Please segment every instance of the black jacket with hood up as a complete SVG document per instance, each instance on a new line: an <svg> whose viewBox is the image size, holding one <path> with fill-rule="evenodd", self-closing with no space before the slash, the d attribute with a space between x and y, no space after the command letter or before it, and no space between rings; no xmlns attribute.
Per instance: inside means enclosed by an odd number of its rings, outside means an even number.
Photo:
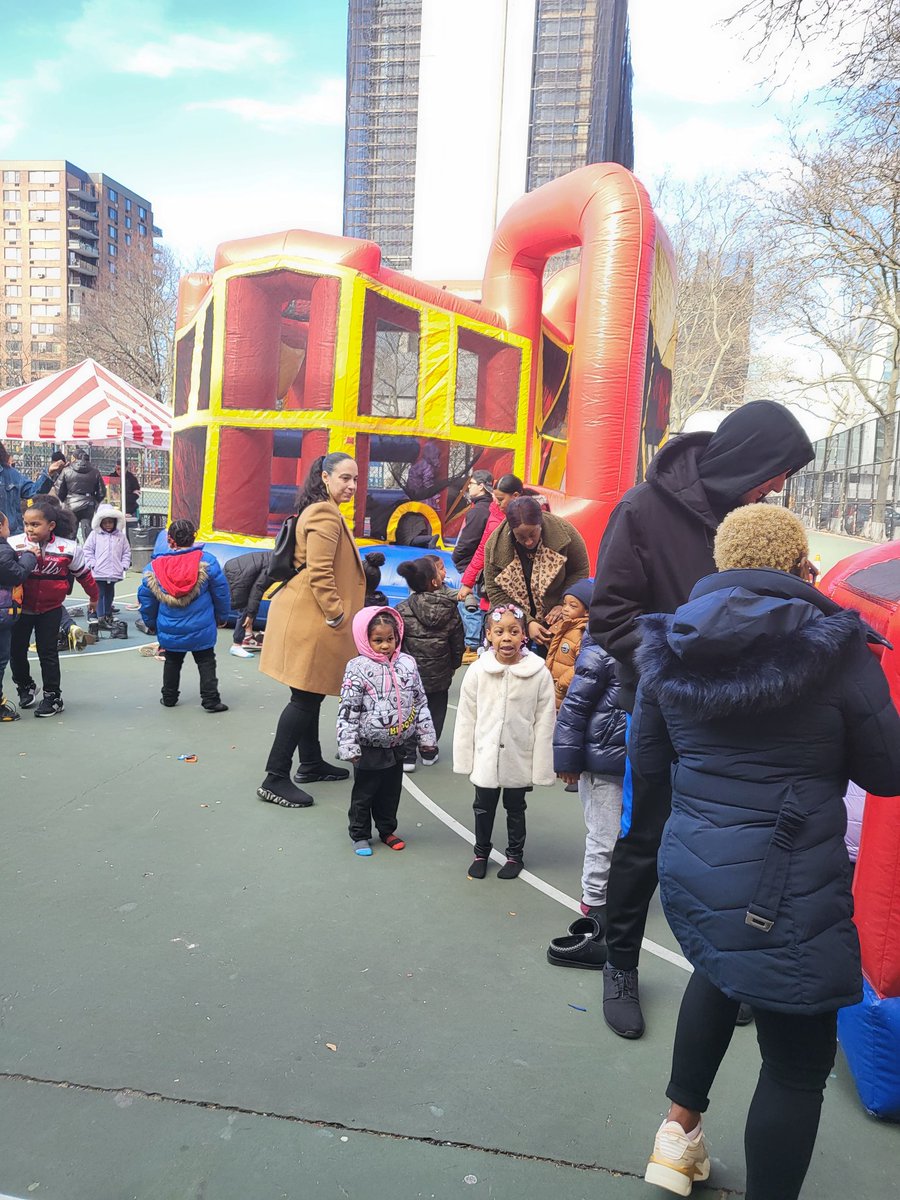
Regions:
<svg viewBox="0 0 900 1200"><path fill-rule="evenodd" d="M627 491L612 513L600 544L589 624L591 637L618 661L622 692L620 704L631 711L638 677L632 659L640 640L637 618L653 612L672 613L686 600L697 581L716 571L712 548L718 525L746 492L783 472L795 472L814 458L813 447L796 418L786 408L769 401L754 401L729 414L716 433L700 432L677 436L663 446L649 464L646 481Z"/></svg>

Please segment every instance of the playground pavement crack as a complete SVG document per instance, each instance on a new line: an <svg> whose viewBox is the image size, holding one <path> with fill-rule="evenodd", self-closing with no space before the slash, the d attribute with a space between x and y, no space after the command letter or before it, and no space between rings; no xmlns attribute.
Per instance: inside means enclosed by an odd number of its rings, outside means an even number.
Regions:
<svg viewBox="0 0 900 1200"><path fill-rule="evenodd" d="M479 1153L526 1163L530 1162L604 1175L613 1178L642 1179L637 1173L605 1167L601 1165L515 1151L502 1148L352 1125L330 1120L323 1120L232 1104L169 1095L126 1086L113 1087L0 1071L0 1081L75 1090L86 1094L120 1096L197 1109L280 1121L313 1129L327 1129L343 1133L352 1133L440 1148ZM744 1195L732 1189L719 1189L716 1193L706 1192L711 1200L723 1200L727 1197Z"/></svg>

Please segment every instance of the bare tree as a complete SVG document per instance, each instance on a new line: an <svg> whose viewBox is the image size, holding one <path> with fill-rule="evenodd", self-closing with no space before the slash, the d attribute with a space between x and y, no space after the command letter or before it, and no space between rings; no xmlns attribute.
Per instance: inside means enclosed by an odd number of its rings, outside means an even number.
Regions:
<svg viewBox="0 0 900 1200"><path fill-rule="evenodd" d="M172 251L165 246L156 248L152 258L122 265L107 288L87 291L82 304L81 320L70 325L68 349L70 363L90 356L163 403L168 403L172 378L177 291L181 268Z"/></svg>
<svg viewBox="0 0 900 1200"><path fill-rule="evenodd" d="M0 389L14 388L30 381L31 345L23 331L24 326L22 320L9 320L4 317L0 337Z"/></svg>
<svg viewBox="0 0 900 1200"><path fill-rule="evenodd" d="M886 453L879 469L872 521L872 534L882 536L895 441L900 383L900 145L891 111L879 112L876 104L866 114L865 128L845 129L838 137L808 144L792 139L794 161L770 201L770 225L781 237L788 301L785 316L820 353L819 383L841 398L847 411L867 411L881 418Z"/></svg>
<svg viewBox="0 0 900 1200"><path fill-rule="evenodd" d="M671 415L672 429L680 429L691 414L710 408L727 409L743 403L753 354L751 341L754 330L764 328L778 308L771 284L765 279L767 270L765 248L756 214L757 202L752 187L703 178L695 183L663 184L659 205L665 215L672 239L678 273L678 343L674 370Z"/></svg>

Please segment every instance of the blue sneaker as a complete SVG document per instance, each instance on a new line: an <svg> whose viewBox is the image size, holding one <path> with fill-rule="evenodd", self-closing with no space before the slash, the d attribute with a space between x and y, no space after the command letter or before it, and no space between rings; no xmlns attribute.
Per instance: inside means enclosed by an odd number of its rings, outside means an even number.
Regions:
<svg viewBox="0 0 900 1200"><path fill-rule="evenodd" d="M358 856L365 857L371 856L373 852L370 844L367 840L353 841L353 849Z"/></svg>

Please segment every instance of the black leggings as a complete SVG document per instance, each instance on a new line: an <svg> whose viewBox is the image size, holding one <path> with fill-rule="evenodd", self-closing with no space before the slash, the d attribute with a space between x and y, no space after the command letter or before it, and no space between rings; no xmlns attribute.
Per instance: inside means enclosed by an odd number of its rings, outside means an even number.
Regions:
<svg viewBox="0 0 900 1200"><path fill-rule="evenodd" d="M797 1200L809 1166L816 1139L825 1085L835 1060L837 1013L830 1012L808 1016L754 1008L757 1037L762 1056L762 1067L745 1126L745 1150L747 1173L745 1200ZM694 971L683 996L676 1031L671 1078L666 1094L671 1101L691 1110L705 1112L709 1104L709 1092L734 1031L739 1002L726 997L700 971Z"/></svg>
<svg viewBox="0 0 900 1200"><path fill-rule="evenodd" d="M62 610L61 606L37 615L23 612L12 628L10 651L10 662L13 679L20 693L35 686L28 662L28 650L32 632L35 637L35 644L40 664L43 690L45 694L60 695L61 681L58 640Z"/></svg>
<svg viewBox="0 0 900 1200"><path fill-rule="evenodd" d="M324 695L291 688L291 699L280 715L273 744L266 765L266 772L277 777L290 778L294 753L299 750L300 764L315 764L321 762L322 756L318 733L320 709Z"/></svg>
<svg viewBox="0 0 900 1200"><path fill-rule="evenodd" d="M531 789L522 788L502 788L502 800L507 819L507 858L522 861L526 834L526 791ZM501 796L501 789L476 786L474 803L475 829L475 856L487 858L490 854L492 847L491 839L496 809Z"/></svg>

